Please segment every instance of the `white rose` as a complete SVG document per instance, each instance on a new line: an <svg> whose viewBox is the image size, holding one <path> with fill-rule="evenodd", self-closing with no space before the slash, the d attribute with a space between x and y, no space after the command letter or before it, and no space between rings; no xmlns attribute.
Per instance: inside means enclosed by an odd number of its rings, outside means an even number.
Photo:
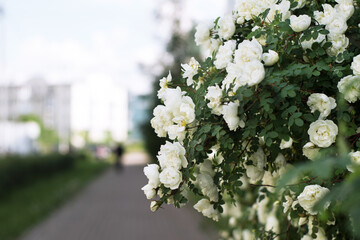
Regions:
<svg viewBox="0 0 360 240"><path fill-rule="evenodd" d="M172 119L173 117L170 111L166 107L162 105L159 105L155 107L153 111L154 118L151 119L151 125L158 137L166 137L168 127L172 125Z"/></svg>
<svg viewBox="0 0 360 240"><path fill-rule="evenodd" d="M259 8L257 6L256 1L252 0L237 0L235 6L235 10L237 14L241 19L241 20L244 19L248 21L252 19L253 15L257 15L261 13Z"/></svg>
<svg viewBox="0 0 360 240"><path fill-rule="evenodd" d="M182 126L184 126L191 123L195 120L195 104L194 104L192 99L188 96L183 96L181 99L180 105L177 106L180 108L176 109L176 114L174 118L173 117L173 122L174 122Z"/></svg>
<svg viewBox="0 0 360 240"><path fill-rule="evenodd" d="M187 78L187 85L189 86L193 84L193 78L197 73L198 69L200 66L199 62L193 57L192 57L189 62L188 64L181 64L181 66L183 69L183 76L186 80Z"/></svg>
<svg viewBox="0 0 360 240"><path fill-rule="evenodd" d="M151 198L155 197L156 193L155 189L149 184L146 185L140 189L143 190L145 195L146 195L147 199L153 199Z"/></svg>
<svg viewBox="0 0 360 240"><path fill-rule="evenodd" d="M175 88L177 89L169 88L165 91L164 98L164 103L168 110L169 111L173 114L176 115L179 108L179 106L181 103L182 98L185 93L186 92L181 91L180 87Z"/></svg>
<svg viewBox="0 0 360 240"><path fill-rule="evenodd" d="M246 85L253 86L259 84L265 77L265 69L263 64L259 61L252 61L244 64L243 68L244 68L241 76L240 79L239 85Z"/></svg>
<svg viewBox="0 0 360 240"><path fill-rule="evenodd" d="M161 88L159 90L157 94L158 98L162 100L165 100L163 99L165 96L165 91L166 91L168 87L168 82L169 84L172 80L172 77L170 71L169 72L169 73L167 77L162 77L164 78L160 79L160 83L159 84Z"/></svg>
<svg viewBox="0 0 360 240"><path fill-rule="evenodd" d="M153 213L154 212L159 209L159 206L157 202L155 201L151 201L150 205L150 209Z"/></svg>
<svg viewBox="0 0 360 240"><path fill-rule="evenodd" d="M315 159L320 149L315 146L312 142L310 142L306 143L303 147L303 155L307 157L308 159L313 160Z"/></svg>
<svg viewBox="0 0 360 240"><path fill-rule="evenodd" d="M280 228L278 219L277 218L275 215L276 214L271 214L267 217L265 227L266 232L267 231L273 231L273 232L278 234L280 232Z"/></svg>
<svg viewBox="0 0 360 240"><path fill-rule="evenodd" d="M202 173L197 176L199 183L200 188L202 193L206 196L209 197L210 201L217 202L218 200L218 191L216 186L214 183L212 178L209 174L205 173Z"/></svg>
<svg viewBox="0 0 360 240"><path fill-rule="evenodd" d="M210 101L207 105L211 110L212 108L212 113L216 115L221 115L222 113L221 99L222 97L222 89L217 85L213 86L208 87L207 91L208 91L206 95L205 94L205 99L206 99Z"/></svg>
<svg viewBox="0 0 360 240"><path fill-rule="evenodd" d="M264 174L264 168L266 164L266 156L264 153L262 148L260 147L255 153L250 156L249 160L251 160L253 165L245 165L246 171L246 175L250 178L251 182L256 182L262 179Z"/></svg>
<svg viewBox="0 0 360 240"><path fill-rule="evenodd" d="M322 34L318 34L318 37L315 39L311 38L310 40L303 40L301 43L301 45L304 50L308 49L312 49L312 44L316 42L319 43L325 42L326 39L326 35Z"/></svg>
<svg viewBox="0 0 360 240"><path fill-rule="evenodd" d="M349 153L349 156L351 160L352 164L347 166L348 171L353 172L355 171L356 166L359 166L360 164L360 151L355 151L357 152L353 152Z"/></svg>
<svg viewBox="0 0 360 240"><path fill-rule="evenodd" d="M351 69L353 70L353 74L357 76L360 76L360 54L356 56L353 59L353 61L351 65Z"/></svg>
<svg viewBox="0 0 360 240"><path fill-rule="evenodd" d="M304 188L304 189L302 193L298 196L299 205L311 215L315 215L319 212L314 210L313 209L313 208L317 202L323 198L326 194L330 192L328 188L322 187L318 185L309 185ZM327 202L324 206L325 209L329 208L330 202Z"/></svg>
<svg viewBox="0 0 360 240"><path fill-rule="evenodd" d="M323 10L324 10L323 12L315 11L314 13L314 17L317 22L322 25L326 25L330 23L334 18L336 14L336 10L329 4L322 4Z"/></svg>
<svg viewBox="0 0 360 240"><path fill-rule="evenodd" d="M217 51L222 43L223 42L219 39L213 39L213 37L210 41L210 44L204 49L207 49L210 54L210 55L215 51Z"/></svg>
<svg viewBox="0 0 360 240"><path fill-rule="evenodd" d="M292 15L290 17L290 26L293 30L295 32L301 32L305 30L310 26L311 22L311 17L310 17L307 15L301 15L297 17L298 16Z"/></svg>
<svg viewBox="0 0 360 240"><path fill-rule="evenodd" d="M243 72L243 66L240 64L229 63L226 69L227 75L223 81L223 88L224 88L228 89L231 84L234 83L235 83L235 87L234 87L233 91L236 91L238 87L245 85L245 84L241 79Z"/></svg>
<svg viewBox="0 0 360 240"><path fill-rule="evenodd" d="M328 37L332 44L332 46L331 47L327 49L327 54L332 57L344 52L348 46L349 44L349 39L343 34L328 34ZM338 63L340 63L344 60L342 59L336 59L337 64Z"/></svg>
<svg viewBox="0 0 360 240"><path fill-rule="evenodd" d="M274 19L276 14L280 14L282 15L282 19L280 20L284 21L289 18L290 18L291 14L290 9L291 2L287 0L283 0L280 4L271 4L270 9L270 10L266 19L266 22L272 22Z"/></svg>
<svg viewBox="0 0 360 240"><path fill-rule="evenodd" d="M232 58L235 49L236 47L236 42L235 40L231 40L226 42L221 46L220 47L216 56L216 60L214 62L215 67L218 69L222 69L227 67L228 63L232 62L233 56Z"/></svg>
<svg viewBox="0 0 360 240"><path fill-rule="evenodd" d="M278 62L279 58L279 57L278 53L272 50L268 50L270 51L267 53L263 53L262 58L263 61L265 66L271 66Z"/></svg>
<svg viewBox="0 0 360 240"><path fill-rule="evenodd" d="M213 208L213 206L210 202L209 200L205 199L201 199L201 200L197 202L194 206L194 207L197 211L202 213L203 215L216 221L218 221L219 217L219 212Z"/></svg>
<svg viewBox="0 0 360 240"><path fill-rule="evenodd" d="M214 177L215 173L212 166L212 162L210 160L206 159L203 163L199 164L199 167L200 173L205 173L211 176L212 177Z"/></svg>
<svg viewBox="0 0 360 240"><path fill-rule="evenodd" d="M325 148L330 146L331 144L335 142L337 134L338 134L338 128L336 124L333 121L329 120L318 120L312 123L311 123L309 128L308 133L310 137L310 141L319 147Z"/></svg>
<svg viewBox="0 0 360 240"><path fill-rule="evenodd" d="M149 164L145 167L144 167L143 171L146 177L147 177L149 181L149 185L150 185L154 188L158 187L160 183L159 178L159 166L156 164Z"/></svg>
<svg viewBox="0 0 360 240"><path fill-rule="evenodd" d="M160 147L160 150L157 157L160 165L162 169L166 168L170 168L181 169L181 167L185 168L188 164L186 157L185 159L185 154L186 152L184 147L180 145L181 144L177 142L171 143L167 141L166 142L166 143Z"/></svg>
<svg viewBox="0 0 360 240"><path fill-rule="evenodd" d="M181 144L185 138L186 134L186 127L178 124L174 124L176 125L172 125L167 128L168 134L169 139L173 140L177 139Z"/></svg>
<svg viewBox="0 0 360 240"><path fill-rule="evenodd" d="M276 158L274 162L277 169L278 170L279 170L284 167L286 166L286 160L283 154L281 153L279 153ZM293 140L290 137L291 141Z"/></svg>
<svg viewBox="0 0 360 240"><path fill-rule="evenodd" d="M173 190L178 188L182 180L182 173L178 170L175 168L169 167L165 167L167 168L163 169L159 176L160 180L160 181L164 186Z"/></svg>
<svg viewBox="0 0 360 240"><path fill-rule="evenodd" d="M220 19L218 22L219 29L218 32L219 36L224 39L227 40L231 38L235 32L235 24L233 19L231 15L229 15L221 18Z"/></svg>
<svg viewBox="0 0 360 240"><path fill-rule="evenodd" d="M256 238L254 233L247 229L246 229L242 231L242 235L244 240L246 239L247 240L255 240Z"/></svg>
<svg viewBox="0 0 360 240"><path fill-rule="evenodd" d="M284 209L283 212L285 213L289 211L292 205L293 201L292 197L291 197L287 195L285 195L285 197L286 201L282 204Z"/></svg>
<svg viewBox="0 0 360 240"><path fill-rule="evenodd" d="M263 50L261 44L255 39L254 39L250 41L249 40L245 40L239 44L236 51L235 52L234 57L235 63L240 64L253 61L253 60L257 60L260 61L262 56Z"/></svg>
<svg viewBox="0 0 360 240"><path fill-rule="evenodd" d="M339 15L336 15L331 22L327 24L325 28L328 30L329 30L330 34L344 34L348 27L346 21L346 20L343 16Z"/></svg>
<svg viewBox="0 0 360 240"><path fill-rule="evenodd" d="M346 100L351 103L353 103L360 99L360 76L354 76L350 75L345 77L340 80L337 86L339 90L344 96L345 100Z"/></svg>
<svg viewBox="0 0 360 240"><path fill-rule="evenodd" d="M319 93L313 93L315 94L311 94L308 99L307 104L310 108L312 113L316 111L319 111L320 113L319 119L323 119L327 117L330 113L332 109L333 109L337 106L334 98L326 96L325 94Z"/></svg>
<svg viewBox="0 0 360 240"><path fill-rule="evenodd" d="M288 141L284 141L286 140L282 139L280 145L280 149L292 148L290 147L292 147L293 139L290 137Z"/></svg>
<svg viewBox="0 0 360 240"><path fill-rule="evenodd" d="M197 46L202 45L209 44L209 42L211 38L210 34L211 26L208 24L200 24L196 27L195 40Z"/></svg>
<svg viewBox="0 0 360 240"><path fill-rule="evenodd" d="M336 2L338 3L335 7L336 10L338 14L339 14L345 18L347 21L353 14L355 9L353 3L353 1L345 0L337 0Z"/></svg>
<svg viewBox="0 0 360 240"><path fill-rule="evenodd" d="M240 120L240 119L238 116L238 111L239 103L237 102L231 102L226 105L223 106L223 115L224 119L228 126L230 130L230 131L234 131L240 126L242 129L245 125L244 121Z"/></svg>

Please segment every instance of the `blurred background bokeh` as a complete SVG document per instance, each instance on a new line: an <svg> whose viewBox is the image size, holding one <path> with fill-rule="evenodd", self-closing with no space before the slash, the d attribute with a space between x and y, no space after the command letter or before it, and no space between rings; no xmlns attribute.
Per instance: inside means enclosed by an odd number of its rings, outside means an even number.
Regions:
<svg viewBox="0 0 360 240"><path fill-rule="evenodd" d="M137 239L143 235L131 235L118 238L125 230L118 227L119 221L128 221L129 217L122 208L131 208L127 202L138 203L132 208L144 209L133 216L135 224L142 226L141 218L153 223L157 221L149 212L149 203L139 189L147 183L142 173L142 165L153 160L163 140L156 137L149 123L152 116L152 109L159 103L156 97L159 79L167 75L170 70L175 81L180 78L181 71L180 64L187 62L192 55L201 61L206 54L194 44L195 26L201 22L212 22L219 16L231 11L234 1L228 0L66 0L59 1L39 0L0 0L0 223L0 239L16 239L21 236L26 239ZM104 220L105 215L109 217L107 227L112 224L114 230L93 232L88 236L66 230L74 216L59 220L60 213L54 215L54 211L65 211L74 212L73 207L81 204L81 196L73 198L80 189L97 176L96 181L104 183L98 189L107 188L108 192L97 193L96 187L86 190L105 197L92 200L86 196L88 202L94 201L90 208L97 212L86 216L92 224L76 227L82 234L95 225L100 229L98 218ZM125 167L116 172L111 168L120 158ZM165 239L166 235L154 235L148 235L146 239ZM51 235L46 235L46 228L55 229L61 227L62 232L51 231ZM171 232L172 239L183 239L187 237ZM80 209L77 216L81 218L82 214L89 209ZM169 217L165 210L157 219ZM107 210L98 206L113 203ZM188 222L188 218L194 218L191 214L180 221ZM118 145L124 150L124 154L117 152ZM128 198L122 196L132 194L132 188L135 195ZM111 219L111 211L118 217ZM66 202L65 210L59 207ZM125 187L124 182L130 183Z"/></svg>

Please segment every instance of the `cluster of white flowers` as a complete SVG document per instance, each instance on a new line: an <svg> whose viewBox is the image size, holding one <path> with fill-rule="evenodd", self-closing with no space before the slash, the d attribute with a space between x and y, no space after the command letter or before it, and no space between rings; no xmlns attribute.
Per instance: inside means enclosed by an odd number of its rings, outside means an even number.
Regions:
<svg viewBox="0 0 360 240"><path fill-rule="evenodd" d="M314 17L318 24L325 25L325 27L329 32L328 37L332 44L332 46L327 50L328 56L336 56L340 53L343 53L349 45L349 39L345 36L345 32L348 28L347 24L347 20L353 15L354 9L353 0L336 0L337 4L333 7L329 4L322 4L323 11L314 11ZM342 62L344 59L337 59L336 62Z"/></svg>
<svg viewBox="0 0 360 240"><path fill-rule="evenodd" d="M336 144L339 133L335 110L338 104L335 100L336 87L326 85L321 91L321 82L326 80L324 73L328 68L330 83L338 81L337 88L352 109L360 98L360 54L354 57L349 69L351 53L342 54L348 49L353 49L354 45L348 31L348 23L352 30L354 9L360 6L351 0L335 0L321 5L307 0L236 0L235 10L231 14L220 17L211 25L202 23L196 27L195 42L209 51L211 57L201 64L193 57L187 64L182 64L182 78L186 83L189 95L179 87L171 89L172 81L171 74L161 79L158 97L164 103L155 108L151 124L159 137L167 137L173 141L161 146L158 156L159 165L151 164L144 168L144 172L149 181L142 189L149 200L158 194L162 199L164 187L172 191L168 197L179 204L177 193L186 185L202 198L193 206L198 212L216 221L225 216L233 232L222 232L221 237L232 239L256 239L257 232L238 228L244 215L268 233L281 234L279 211L282 202L282 210L290 225L301 230L301 239L327 239L323 227L317 218L318 210L313 207L330 192L331 185L314 178L307 183L293 178L284 189L275 193L278 180L283 173L293 167L291 163L308 159L313 160L318 159L321 148L329 148ZM349 154L351 161L347 167L349 172L358 171L360 164L360 151L353 148ZM226 202L226 197L237 198L238 191L244 191L244 201L253 201L251 207L243 208L241 201L232 199ZM194 100L199 107L205 106L205 112L195 112ZM298 93L283 96L283 91L292 88ZM304 139L301 126L306 126L309 139ZM155 211L159 206L155 200L150 206ZM229 203L239 202L234 213L229 214L235 207ZM251 187L259 187L259 191L246 191ZM254 98L249 100L248 92L253 92ZM325 202L324 209L330 208L330 202ZM320 84L307 84L306 79ZM320 117L309 122L318 112ZM279 199L272 198L276 194L282 195ZM190 133L190 129L195 129L195 134ZM319 79L309 79L317 75ZM281 90L281 98L276 96ZM266 18L262 17L267 9ZM300 61L289 62L296 58ZM235 153L228 154L233 148ZM231 174L237 174L235 180ZM241 138L242 143L235 142ZM292 210L297 212L295 218ZM316 8L315 12L307 11Z"/></svg>
<svg viewBox="0 0 360 240"><path fill-rule="evenodd" d="M315 93L310 95L308 99L307 104L310 108L311 112L319 111L320 115L318 120L310 124L308 131L310 138L310 142L306 143L303 147L303 155L311 160L315 159L317 154L320 149L318 148L326 148L332 145L336 141L336 137L338 133L338 128L336 124L331 120L322 120L330 114L332 109L336 107L335 99L324 94L320 93Z"/></svg>
<svg viewBox="0 0 360 240"><path fill-rule="evenodd" d="M149 181L142 189L148 199L154 198L157 192L157 189L161 184L168 188L173 190L179 188L182 181L182 174L180 170L187 167L188 162L185 156L186 151L184 147L178 142L171 143L167 141L160 149L157 157L159 162L160 166L156 164L150 164L144 168L144 173Z"/></svg>
<svg viewBox="0 0 360 240"><path fill-rule="evenodd" d="M168 134L169 138L173 140L178 139L181 143L185 137L186 133L186 126L194 122L195 118L195 106L192 99L188 96L185 96L185 92L182 92L180 88L178 87L175 89L167 87L168 80L170 75L160 83L164 86L160 89L158 94L164 102L164 105L159 105L153 110L154 118L151 119L151 124L154 129L156 133L159 137L164 137Z"/></svg>

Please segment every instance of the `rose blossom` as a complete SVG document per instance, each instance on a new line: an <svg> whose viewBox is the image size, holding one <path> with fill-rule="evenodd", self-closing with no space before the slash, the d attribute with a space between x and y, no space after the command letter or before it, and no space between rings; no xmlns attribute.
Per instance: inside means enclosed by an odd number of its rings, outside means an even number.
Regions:
<svg viewBox="0 0 360 240"><path fill-rule="evenodd" d="M235 32L235 24L233 19L231 15L221 17L218 23L219 28L218 33L220 37L226 40L230 39L232 37Z"/></svg>
<svg viewBox="0 0 360 240"><path fill-rule="evenodd" d="M313 93L315 94L311 94L308 99L307 104L310 108L312 113L316 111L316 110L320 112L320 114L319 119L323 119L327 117L330 113L332 109L334 109L336 106L335 99L331 97L326 96L325 94L319 93Z"/></svg>
<svg viewBox="0 0 360 240"><path fill-rule="evenodd" d="M339 90L344 96L345 100L346 100L351 103L353 103L360 99L360 76L354 76L350 75L343 78L339 81L337 86Z"/></svg>
<svg viewBox="0 0 360 240"><path fill-rule="evenodd" d="M216 60L214 62L215 67L218 69L222 69L227 67L228 63L232 62L233 56L232 58L235 49L236 47L236 42L235 40L231 40L224 43L224 45L220 46L218 52L216 56Z"/></svg>
<svg viewBox="0 0 360 240"><path fill-rule="evenodd" d="M199 62L193 57L192 57L189 62L188 64L181 64L181 66L183 69L183 77L187 79L187 85L189 86L193 84L193 78L197 73L198 69L200 66Z"/></svg>
<svg viewBox="0 0 360 240"><path fill-rule="evenodd" d="M177 142L172 143L167 141L165 144L160 147L160 150L157 157L160 165L162 169L171 167L172 168L179 169L187 167L187 160L185 157L185 148L182 146Z"/></svg>
<svg viewBox="0 0 360 240"><path fill-rule="evenodd" d="M257 151L258 152L256 152L250 156L249 160L251 160L253 164L254 165L245 165L246 171L246 175L250 178L251 182L256 182L260 180L261 180L264 175L264 169L267 159L266 161L266 156L264 153L262 148L260 146Z"/></svg>
<svg viewBox="0 0 360 240"><path fill-rule="evenodd" d="M221 103L222 93L222 89L217 85L213 86L208 87L207 92L207 93L204 98L210 101L207 105L211 110L212 108L212 113L219 116L220 115L222 114L222 107Z"/></svg>
<svg viewBox="0 0 360 240"><path fill-rule="evenodd" d="M167 168L163 169L159 176L160 180L160 181L164 186L173 190L178 188L182 180L182 173L178 170L176 168L170 167L165 167Z"/></svg>
<svg viewBox="0 0 360 240"><path fill-rule="evenodd" d="M303 155L307 157L308 159L313 160L317 157L316 156L318 153L320 149L315 146L312 142L310 142L306 143L303 147Z"/></svg>
<svg viewBox="0 0 360 240"><path fill-rule="evenodd" d="M205 199L202 199L195 204L194 207L197 211L202 213L203 215L216 221L218 221L219 217L219 212L213 208L213 205L211 204L209 200L204 198Z"/></svg>
<svg viewBox="0 0 360 240"><path fill-rule="evenodd" d="M353 59L353 61L351 65L351 69L353 70L353 74L357 76L360 76L360 54L356 56Z"/></svg>
<svg viewBox="0 0 360 240"><path fill-rule="evenodd" d="M360 151L355 151L357 152L353 152L349 153L349 157L350 157L352 163L351 164L347 166L347 168L350 172L354 172L355 171L355 167L360 165Z"/></svg>
<svg viewBox="0 0 360 240"><path fill-rule="evenodd" d="M156 193L155 189L149 184L146 185L140 189L143 190L145 195L146 195L147 199L153 199L151 198L155 197Z"/></svg>
<svg viewBox="0 0 360 240"><path fill-rule="evenodd" d="M316 145L323 148L329 147L331 144L335 142L337 134L338 134L338 128L336 124L333 121L329 120L318 120L310 124L310 129L309 127L308 133L310 137L310 141Z"/></svg>
<svg viewBox="0 0 360 240"><path fill-rule="evenodd" d="M311 17L310 17L307 15L301 15L297 17L298 16L292 15L290 17L290 26L293 30L295 32L301 32L305 30L310 26L311 22Z"/></svg>
<svg viewBox="0 0 360 240"><path fill-rule="evenodd" d="M156 164L149 164L145 167L144 167L143 171L145 175L148 179L149 181L149 185L150 185L154 188L158 187L160 183L159 180L159 166Z"/></svg>
<svg viewBox="0 0 360 240"><path fill-rule="evenodd" d="M323 198L326 194L330 192L328 188L322 187L318 185L309 185L304 188L304 189L302 193L298 196L299 205L311 215L315 215L319 212L314 210L313 209L313 208L317 202ZM327 202L324 206L325 209L329 208L330 202Z"/></svg>
<svg viewBox="0 0 360 240"><path fill-rule="evenodd" d="M228 126L231 131L234 131L240 126L242 129L245 125L244 121L239 118L237 114L238 114L238 110L239 104L238 102L231 102L228 104L223 106L223 115L224 119Z"/></svg>
<svg viewBox="0 0 360 240"><path fill-rule="evenodd" d="M267 53L263 53L262 58L263 61L265 66L271 66L278 62L279 58L279 57L278 53L272 50L268 50L270 51Z"/></svg>

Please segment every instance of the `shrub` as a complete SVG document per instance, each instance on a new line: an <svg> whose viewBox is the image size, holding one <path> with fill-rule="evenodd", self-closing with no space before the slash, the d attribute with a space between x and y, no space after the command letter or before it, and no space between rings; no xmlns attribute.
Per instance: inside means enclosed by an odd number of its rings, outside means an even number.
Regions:
<svg viewBox="0 0 360 240"><path fill-rule="evenodd" d="M43 178L64 170L68 169L72 167L75 159L74 155L66 154L68 155L54 154L48 155L14 156L3 157L0 161L0 197L13 189L27 183L39 178Z"/></svg>
<svg viewBox="0 0 360 240"><path fill-rule="evenodd" d="M143 169L150 182L142 188L148 199L158 198L150 203L151 210L155 211L164 203L173 203L177 208L187 202L187 192L191 191L201 199L193 207L205 216L220 222L222 238L237 239L350 239L360 236L360 170L360 129L360 43L360 1L344 0L315 1L297 0L237 0L233 14L216 19L212 25L199 25L195 34L196 42L210 50L211 56L200 62L193 58L186 64L182 64L183 73L180 84L175 84L170 75L160 80L159 98L164 103L154 108L154 117L151 121L152 126L159 137L166 137L170 140L159 149L158 164L151 164Z"/></svg>

